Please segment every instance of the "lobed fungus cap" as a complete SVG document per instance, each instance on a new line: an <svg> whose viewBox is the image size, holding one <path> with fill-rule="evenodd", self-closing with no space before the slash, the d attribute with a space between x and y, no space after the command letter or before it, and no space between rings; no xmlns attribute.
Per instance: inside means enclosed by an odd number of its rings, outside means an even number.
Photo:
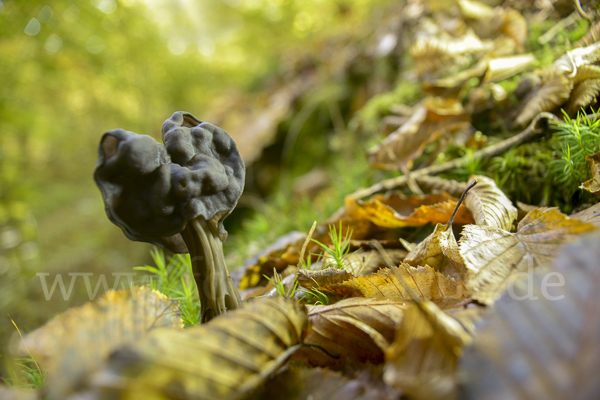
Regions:
<svg viewBox="0 0 600 400"><path fill-rule="evenodd" d="M179 253L187 252L187 248L180 234L190 220L200 217L206 219L224 241L228 235L221 223L236 205L244 187L245 167L235 143L225 131L209 123L203 122L186 112L176 112L162 125L163 146L147 135L139 135L119 129L106 132L100 141L98 163L94 172L94 178L102 193L107 214L110 220L121 228L127 237L132 240L149 242Z"/></svg>

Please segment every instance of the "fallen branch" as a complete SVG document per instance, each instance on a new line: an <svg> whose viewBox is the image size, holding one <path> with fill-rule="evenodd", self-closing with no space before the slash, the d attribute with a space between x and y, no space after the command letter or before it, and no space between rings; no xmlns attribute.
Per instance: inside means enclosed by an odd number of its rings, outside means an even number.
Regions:
<svg viewBox="0 0 600 400"><path fill-rule="evenodd" d="M486 147L474 153L472 158L479 159L483 159L488 158L502 154L514 146L525 142L546 131L546 126L539 126L541 120L552 121L558 118L551 113L545 112L538 114L526 129L518 134L494 145ZM384 180L368 188L358 190L349 196L355 199L361 199L382 191L395 189L403 186L407 184L407 176L404 175L389 179ZM469 160L465 157L457 158L439 165L434 165L410 172L411 178L413 178L418 182L420 177L422 177L434 175L464 166Z"/></svg>

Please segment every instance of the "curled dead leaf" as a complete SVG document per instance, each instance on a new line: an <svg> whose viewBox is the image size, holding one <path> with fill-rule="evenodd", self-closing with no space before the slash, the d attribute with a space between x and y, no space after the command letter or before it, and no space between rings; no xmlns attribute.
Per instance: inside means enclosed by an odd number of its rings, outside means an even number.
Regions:
<svg viewBox="0 0 600 400"><path fill-rule="evenodd" d="M593 225L569 218L556 209L550 208L540 208L530 212L520 222L516 233L511 233L495 227L472 225L465 226L459 243L460 253L468 270L467 279L467 286L473 294L473 298L485 304L491 305L506 289L512 276L518 272L525 272L535 268L549 266L552 262L555 255L561 248L565 244L580 234L595 229Z"/></svg>
<svg viewBox="0 0 600 400"><path fill-rule="evenodd" d="M517 210L506 196L497 186L493 179L483 176L471 176L468 182L478 181L477 185L470 190L465 199L465 204L472 212L476 225L496 227L510 232L513 223L517 217Z"/></svg>
<svg viewBox="0 0 600 400"><path fill-rule="evenodd" d="M346 197L345 203L348 213L356 220L368 220L380 227L393 228L399 228L411 226L420 226L429 223L445 223L450 219L458 200L444 193L434 195L420 196L405 196L400 194L382 195L377 195L365 201L358 200L350 196ZM466 206L461 205L455 217L455 223L460 224L467 224L473 221L472 217Z"/></svg>
<svg viewBox="0 0 600 400"><path fill-rule="evenodd" d="M583 108L595 103L597 97L600 92L600 79L587 79L575 86L570 99L567 109L569 114L574 115Z"/></svg>
<svg viewBox="0 0 600 400"><path fill-rule="evenodd" d="M381 144L369 150L368 155L369 162L374 168L389 169L404 169L410 167L413 159L417 158L422 153L426 146L442 136L448 134L453 134L470 126L470 118L466 113L460 102L447 98L429 97L416 107L412 117L395 131L385 138Z"/></svg>
<svg viewBox="0 0 600 400"><path fill-rule="evenodd" d="M587 65L594 64L600 60L600 43L596 43L589 46L581 48L577 48L567 52L567 53L559 58L553 63L552 68L553 73L565 74L572 79L576 78L579 69Z"/></svg>
<svg viewBox="0 0 600 400"><path fill-rule="evenodd" d="M182 328L183 324L180 317L180 310L177 301L170 299L158 292L145 287L134 287L130 290L110 291L99 298L80 307L70 309L51 320L45 325L26 335L19 348L19 353L23 356L28 356L29 352L47 369L48 379L47 388L50 397L58 399L66 397L87 374L106 362L110 353L123 346L132 345L145 337L156 328Z"/></svg>
<svg viewBox="0 0 600 400"><path fill-rule="evenodd" d="M455 278L460 278L466 275L464 263L460 254L457 242L451 229L445 224L437 224L433 232L413 249L409 253L404 260L404 262L413 266L426 265L431 267L435 270Z"/></svg>
<svg viewBox="0 0 600 400"><path fill-rule="evenodd" d="M460 37L452 37L448 33L441 31L434 35L417 38L412 45L409 50L414 62L414 67L416 74L422 77L429 74L438 74L445 71L454 64L463 64L469 61L469 56L480 54L492 49L492 43L482 41L472 30L468 30L465 34Z"/></svg>
<svg viewBox="0 0 600 400"><path fill-rule="evenodd" d="M319 345L322 349L313 347L303 348L294 355L294 359L304 361L314 366L327 366L337 370L354 368L359 363L370 362L374 364L381 364L384 359L383 349L393 340L395 327L401 322L407 301L400 299L382 299L350 298L338 302L332 305L309 307L309 318L312 324L312 330L305 340L306 344Z"/></svg>
<svg viewBox="0 0 600 400"><path fill-rule="evenodd" d="M384 381L389 385L405 393L416 400L450 399L456 390L457 383L456 372L459 358L462 353L463 346L470 344L472 332L463 326L460 321L446 314L433 303L426 301L411 305L405 310L404 318L396 331L394 342L386 351L386 362L384 372Z"/></svg>
<svg viewBox="0 0 600 400"><path fill-rule="evenodd" d="M496 58L490 59L487 63L487 69L483 81L484 83L491 82L497 82L506 79L523 71L532 66L536 60L532 54L522 54L513 56Z"/></svg>
<svg viewBox="0 0 600 400"><path fill-rule="evenodd" d="M320 287L341 297L395 298L405 301L411 301L410 292L414 292L417 298L430 300L439 304L444 308L452 307L469 300L470 296L463 282L442 274L427 266L414 267L403 262L397 267L385 268L368 277L358 277L343 281L332 281ZM308 282L309 288L320 288L313 283ZM405 288L405 282L409 286Z"/></svg>
<svg viewBox="0 0 600 400"><path fill-rule="evenodd" d="M591 172L591 178L582 184L580 188L585 190L593 194L600 194L600 152L595 154L585 157L586 162L587 162Z"/></svg>
<svg viewBox="0 0 600 400"><path fill-rule="evenodd" d="M134 347L115 354L106 368L94 375L90 381L92 387L113 398L167 399L172 398L199 399L236 399L246 394L281 366L301 344L309 329L306 309L295 301L277 297L255 300L212 320L208 323L183 330L163 329L154 331Z"/></svg>
<svg viewBox="0 0 600 400"><path fill-rule="evenodd" d="M517 126L523 126L530 122L536 116L541 112L547 111L551 111L563 104L570 98L570 94L573 88L573 81L564 73L552 73L547 76L543 77L541 85L527 96L523 101L524 106L516 118L515 122Z"/></svg>

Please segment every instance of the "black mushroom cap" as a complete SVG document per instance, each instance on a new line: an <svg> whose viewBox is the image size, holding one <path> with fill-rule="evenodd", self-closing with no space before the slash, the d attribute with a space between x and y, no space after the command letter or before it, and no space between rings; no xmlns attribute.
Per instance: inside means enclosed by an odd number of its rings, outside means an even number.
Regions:
<svg viewBox="0 0 600 400"><path fill-rule="evenodd" d="M98 162L94 174L95 180L102 193L107 214L110 220L121 228L129 239L148 242L178 253L189 252L180 234L190 220L200 217L205 219L218 230L221 240L226 240L227 234L221 222L236 205L244 187L245 167L235 143L225 131L211 124L203 122L186 112L176 112L162 125L163 146L147 135L139 135L119 129L106 132L100 141Z"/></svg>

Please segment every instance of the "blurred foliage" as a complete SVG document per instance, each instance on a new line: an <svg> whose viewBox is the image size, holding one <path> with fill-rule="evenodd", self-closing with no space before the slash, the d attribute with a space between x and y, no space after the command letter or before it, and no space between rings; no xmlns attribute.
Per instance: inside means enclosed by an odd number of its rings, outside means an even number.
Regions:
<svg viewBox="0 0 600 400"><path fill-rule="evenodd" d="M296 76L308 82L280 121L275 121L276 138L259 151L260 159L249 166L248 198L228 221L232 238L226 244L240 263L256 239L262 243L289 228L304 229L316 218L325 218L339 203L342 195L365 182L354 177L365 172L367 164L347 162L357 174L347 174L331 154L354 156L362 149L347 151L345 126L354 111L373 94L388 89L398 73L393 59L349 63L353 57L372 58L366 39L386 18L378 7L390 0L240 0L198 1L152 0L30 1L0 0L0 182L0 315L9 311L23 332L30 331L56 313L89 299L84 285L68 273L92 272L91 286L101 285L100 274L131 272L131 266L150 262L148 245L126 241L121 231L106 220L100 195L91 178L96 159L97 145L102 132L118 127L159 138L159 126L176 110L187 110L236 134L235 124L245 112L259 119L262 102ZM311 206L306 196L296 196L291 189L297 178L319 165L341 172ZM293 222L263 224L261 238L238 233L243 216L263 215L270 221L278 221L286 210L301 216ZM67 288L74 279L72 294L64 299L56 292L50 300L45 299L37 272L49 273L49 287L60 273ZM0 323L1 358L14 327L4 317ZM275 207L293 196L303 200L281 208ZM275 189L282 191L271 200L261 200ZM306 77L311 72L319 84L310 86ZM370 88L365 85L366 76L377 81ZM260 217L250 223L260 225ZM182 291L181 298L191 295Z"/></svg>

